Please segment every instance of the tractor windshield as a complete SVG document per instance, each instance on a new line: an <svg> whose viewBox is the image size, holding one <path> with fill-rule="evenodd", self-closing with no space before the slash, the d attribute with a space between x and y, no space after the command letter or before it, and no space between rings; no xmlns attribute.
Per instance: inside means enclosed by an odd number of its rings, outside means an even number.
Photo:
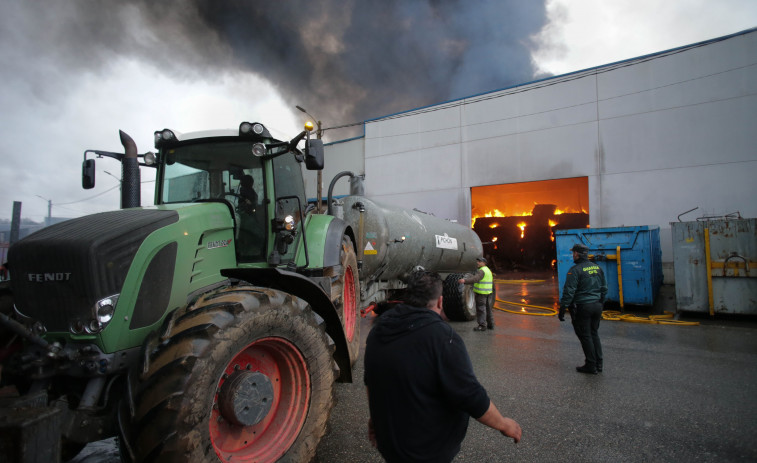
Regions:
<svg viewBox="0 0 757 463"><path fill-rule="evenodd" d="M260 158L253 156L251 142L238 142L205 143L174 147L166 151L161 196L161 203L190 202L211 199L228 199L237 207L241 195L255 196L258 200L262 199L263 189L263 179L262 164Z"/></svg>
<svg viewBox="0 0 757 463"><path fill-rule="evenodd" d="M171 147L164 152L165 159L160 195L161 204L192 202L217 199L225 200L231 203L236 213L236 221L239 227L237 237L237 256L243 261L259 260L265 253L265 209L262 205L265 193L262 160L252 154L252 143L245 141L235 141L221 142L215 141L181 146Z"/></svg>

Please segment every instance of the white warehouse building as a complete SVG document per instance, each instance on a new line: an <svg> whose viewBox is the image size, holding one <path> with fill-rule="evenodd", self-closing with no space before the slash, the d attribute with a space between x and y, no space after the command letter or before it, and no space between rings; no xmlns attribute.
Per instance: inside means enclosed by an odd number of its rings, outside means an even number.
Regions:
<svg viewBox="0 0 757 463"><path fill-rule="evenodd" d="M721 216L757 217L757 28L700 43L392 115L364 122L364 136L326 145L324 177L324 197L330 180L339 172L346 170L365 175L365 195L376 201L419 210L466 224L492 207L507 216L524 213L508 205L525 202L548 203L585 214L591 229L643 225L660 228L664 281L673 282L671 222ZM334 196L349 193L349 182L341 180L335 184ZM306 178L311 192L315 176L310 171Z"/></svg>

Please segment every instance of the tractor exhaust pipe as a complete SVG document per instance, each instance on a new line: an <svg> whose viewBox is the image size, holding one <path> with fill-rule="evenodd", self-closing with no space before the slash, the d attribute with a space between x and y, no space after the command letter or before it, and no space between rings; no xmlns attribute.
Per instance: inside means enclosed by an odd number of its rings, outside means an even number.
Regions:
<svg viewBox="0 0 757 463"><path fill-rule="evenodd" d="M137 148L135 142L129 135L124 132L119 130L119 134L121 142L125 150L125 155L122 161L121 203L121 208L123 209L141 206L141 187Z"/></svg>

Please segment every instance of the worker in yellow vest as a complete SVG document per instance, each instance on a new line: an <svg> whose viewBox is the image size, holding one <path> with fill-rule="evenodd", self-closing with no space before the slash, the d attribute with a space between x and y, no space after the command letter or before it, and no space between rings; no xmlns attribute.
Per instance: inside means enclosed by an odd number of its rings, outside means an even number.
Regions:
<svg viewBox="0 0 757 463"><path fill-rule="evenodd" d="M476 318L478 325L473 331L485 331L487 328L493 330L494 326L492 310L493 300L495 296L494 289L493 275L487 264L485 257L477 257L476 262L478 269L476 273L470 277L459 279L458 282L464 284L473 284L473 290L475 294L476 312Z"/></svg>

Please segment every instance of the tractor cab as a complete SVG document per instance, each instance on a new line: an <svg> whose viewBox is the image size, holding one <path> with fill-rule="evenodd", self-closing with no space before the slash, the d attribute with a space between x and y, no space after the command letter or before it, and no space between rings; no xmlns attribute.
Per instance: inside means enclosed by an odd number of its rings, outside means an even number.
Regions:
<svg viewBox="0 0 757 463"><path fill-rule="evenodd" d="M266 262L273 265L293 262L307 202L300 163L305 161L308 168L323 168L323 149L321 140L310 140L308 129L287 143L274 139L262 124L243 122L236 132L206 132L184 135L166 129L155 133L155 145L158 150L158 170L155 203L159 205L176 203L222 201L230 205L234 215L236 252L239 263ZM303 138L307 138L304 153L297 150L297 145Z"/></svg>
<svg viewBox="0 0 757 463"><path fill-rule="evenodd" d="M323 169L323 145L321 140L309 139L312 124L308 123L304 131L290 141L281 141L273 138L263 124L243 122L237 130L217 130L184 134L168 129L156 131L154 139L158 154L138 155L150 163L140 164L157 167L155 198L155 205L167 205L183 203L222 202L229 206L234 220L234 243L238 263L265 263L276 265L293 263L307 203L300 163L304 161L308 170ZM87 160L85 152L84 181L85 189L94 186L94 160ZM94 151L99 156L116 157L120 154ZM301 152L297 146L305 138L305 149Z"/></svg>

